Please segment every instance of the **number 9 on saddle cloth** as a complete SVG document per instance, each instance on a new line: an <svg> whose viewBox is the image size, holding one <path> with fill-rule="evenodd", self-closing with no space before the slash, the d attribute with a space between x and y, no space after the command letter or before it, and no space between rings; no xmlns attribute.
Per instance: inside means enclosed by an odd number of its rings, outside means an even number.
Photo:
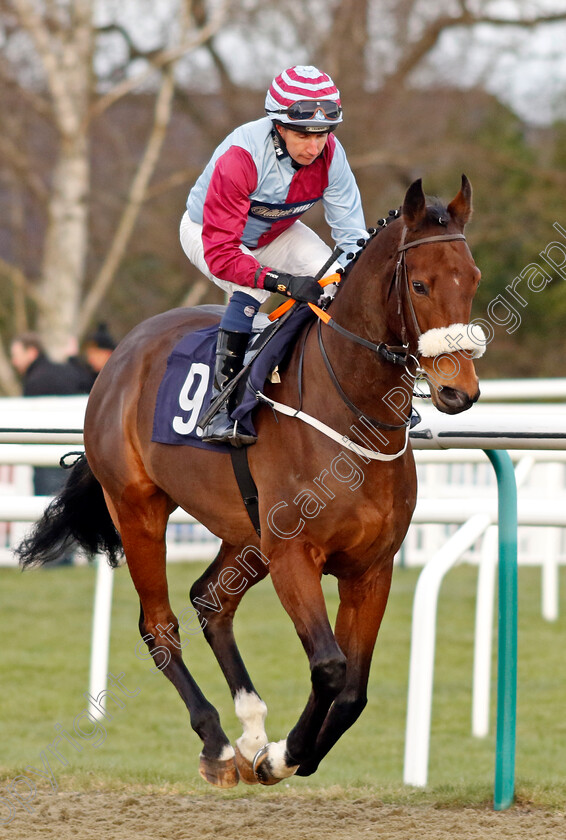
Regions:
<svg viewBox="0 0 566 840"><path fill-rule="evenodd" d="M176 445L189 445L210 450L230 452L233 448L229 445L208 444L201 440L202 432L197 424L209 407L212 395L216 344L218 325L213 325L184 336L173 349L167 361L167 367L158 391L153 426L152 441ZM253 359L238 388L236 404L231 416L246 433L255 435L252 417L253 410L257 405L256 392L262 390L265 381L276 367L282 363L287 353L294 345L294 339L304 324L315 317L307 305L298 305L263 348L264 343L276 326L277 322L260 329L267 316L259 315L258 329L254 326L255 336L250 344L248 352Z"/></svg>

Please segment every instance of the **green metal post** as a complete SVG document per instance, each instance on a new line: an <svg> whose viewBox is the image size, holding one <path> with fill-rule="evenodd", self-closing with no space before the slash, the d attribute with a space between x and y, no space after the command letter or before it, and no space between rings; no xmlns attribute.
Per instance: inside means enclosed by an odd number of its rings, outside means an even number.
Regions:
<svg viewBox="0 0 566 840"><path fill-rule="evenodd" d="M506 451L484 450L494 467L498 484L499 558L498 663L496 755L494 796L494 810L504 810L512 805L514 798L515 768L517 674L517 492L514 470L510 456Z"/></svg>

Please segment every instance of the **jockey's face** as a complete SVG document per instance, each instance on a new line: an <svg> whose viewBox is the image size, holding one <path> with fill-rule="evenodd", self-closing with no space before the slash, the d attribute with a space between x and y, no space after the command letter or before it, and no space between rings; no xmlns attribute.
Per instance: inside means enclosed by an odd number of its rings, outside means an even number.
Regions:
<svg viewBox="0 0 566 840"><path fill-rule="evenodd" d="M278 125L277 128L285 143L288 153L294 161L302 165L309 165L320 155L326 144L328 137L328 133L314 133L300 132Z"/></svg>

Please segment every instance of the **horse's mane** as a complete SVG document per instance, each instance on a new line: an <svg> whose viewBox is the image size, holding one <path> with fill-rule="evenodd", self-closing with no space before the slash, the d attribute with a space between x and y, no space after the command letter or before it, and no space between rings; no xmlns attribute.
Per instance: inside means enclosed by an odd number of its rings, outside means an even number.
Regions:
<svg viewBox="0 0 566 840"><path fill-rule="evenodd" d="M352 254L347 264L341 272L342 276L342 281L338 287L337 294L347 279L351 271L357 260L367 246L375 239L378 234L392 222L399 218L403 212L400 206L397 210L389 210L388 215L379 219L376 227L370 227L366 230L369 234L369 238L364 241L360 240L357 243L360 247L356 253ZM446 225L450 217L445 203L439 198L435 196L430 197L426 196L427 221L436 223L442 225Z"/></svg>
<svg viewBox="0 0 566 840"><path fill-rule="evenodd" d="M450 216L444 202L439 198L435 197L429 198L427 196L427 220L435 222L442 225L446 225L448 223Z"/></svg>

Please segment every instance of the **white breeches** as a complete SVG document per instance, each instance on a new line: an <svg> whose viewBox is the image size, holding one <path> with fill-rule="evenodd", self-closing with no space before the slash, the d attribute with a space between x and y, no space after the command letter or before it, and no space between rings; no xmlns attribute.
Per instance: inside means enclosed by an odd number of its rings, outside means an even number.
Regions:
<svg viewBox="0 0 566 840"><path fill-rule="evenodd" d="M331 255L332 251L315 232L301 222L297 221L268 245L252 250L243 245L239 245L242 252L252 255L259 262L276 270L295 275L315 276ZM261 303L267 300L271 293L262 289L257 289L221 280L213 275L206 264L202 239L202 225L193 222L185 211L180 224L180 238L183 249L190 261L207 277L226 292L230 296L236 291L243 291ZM335 272L339 265L336 261L323 275L328 276Z"/></svg>

